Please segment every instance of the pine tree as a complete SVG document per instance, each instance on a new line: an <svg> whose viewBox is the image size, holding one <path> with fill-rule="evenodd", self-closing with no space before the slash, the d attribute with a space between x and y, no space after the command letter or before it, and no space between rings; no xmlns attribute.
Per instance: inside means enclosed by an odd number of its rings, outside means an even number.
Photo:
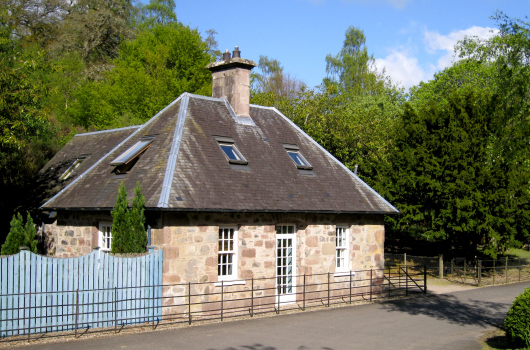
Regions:
<svg viewBox="0 0 530 350"><path fill-rule="evenodd" d="M129 212L130 235L132 243L131 253L141 253L146 251L147 237L145 227L145 217L144 213L145 205L145 199L142 193L142 190L139 182L138 181L134 190L135 198L134 196L132 207Z"/></svg>
<svg viewBox="0 0 530 350"><path fill-rule="evenodd" d="M0 254L3 255L10 255L18 253L20 247L25 246L33 253L37 253L37 242L35 238L36 234L36 230L32 219L28 211L26 224L24 226L24 221L22 215L18 212L11 221L11 228L5 242L2 246Z"/></svg>
<svg viewBox="0 0 530 350"><path fill-rule="evenodd" d="M127 192L125 187L122 182L119 188L116 204L111 213L113 221L111 232L112 232L112 242L111 253L129 253L130 236L128 207Z"/></svg>

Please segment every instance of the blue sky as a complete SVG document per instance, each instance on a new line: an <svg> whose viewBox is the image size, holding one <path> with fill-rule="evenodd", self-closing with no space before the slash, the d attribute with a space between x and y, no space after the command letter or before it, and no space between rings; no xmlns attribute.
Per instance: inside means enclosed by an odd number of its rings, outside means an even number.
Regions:
<svg viewBox="0 0 530 350"><path fill-rule="evenodd" d="M385 67L387 75L407 88L432 78L434 73L450 65L452 61L454 43L465 35L488 36L497 24L489 18L499 9L511 17L523 18L530 15L530 0L313 0L192 0L182 1L176 0L176 11L179 21L199 30L205 38L207 29L213 29L218 33L216 37L221 51L239 46L243 57L258 62L260 54L279 60L287 73L303 81L311 87L319 85L325 75L325 58L327 54L337 54L341 48L348 26L356 26L364 31L368 50L374 56L378 69Z"/></svg>

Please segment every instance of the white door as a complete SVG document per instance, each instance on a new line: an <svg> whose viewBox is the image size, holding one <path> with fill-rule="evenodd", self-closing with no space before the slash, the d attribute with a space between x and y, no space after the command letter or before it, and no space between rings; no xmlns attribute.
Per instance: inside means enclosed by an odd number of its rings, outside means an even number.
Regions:
<svg viewBox="0 0 530 350"><path fill-rule="evenodd" d="M277 302L284 303L291 303L296 302L296 278L295 274L296 266L296 231L294 225L278 225L276 228L277 232L276 236L277 242L277 263L276 267L277 271Z"/></svg>

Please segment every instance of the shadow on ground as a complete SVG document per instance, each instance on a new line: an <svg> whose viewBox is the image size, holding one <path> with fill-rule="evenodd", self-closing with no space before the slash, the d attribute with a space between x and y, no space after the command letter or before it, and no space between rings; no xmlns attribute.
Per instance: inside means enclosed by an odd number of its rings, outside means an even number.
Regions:
<svg viewBox="0 0 530 350"><path fill-rule="evenodd" d="M221 350L223 350L279 350L275 347L267 346L260 344L256 344L252 345L244 345L236 347L230 347ZM312 348L304 346L300 346L296 349L299 350L334 350L331 348L326 347L316 348ZM209 350L215 350L217 349L208 349ZM218 349L217 350L220 350L222 349Z"/></svg>
<svg viewBox="0 0 530 350"><path fill-rule="evenodd" d="M464 325L477 325L482 327L491 326L498 327L502 325L510 304L506 303L498 303L479 300L468 299L465 303L453 295L446 294L434 295L412 299L392 301L383 304L383 308L390 312L394 311L403 312L413 315L424 315L448 322L453 324Z"/></svg>

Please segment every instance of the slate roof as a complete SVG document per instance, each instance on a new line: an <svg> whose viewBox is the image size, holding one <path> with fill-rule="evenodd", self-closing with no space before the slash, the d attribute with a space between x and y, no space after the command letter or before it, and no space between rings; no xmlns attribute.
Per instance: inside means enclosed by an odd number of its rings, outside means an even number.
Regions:
<svg viewBox="0 0 530 350"><path fill-rule="evenodd" d="M67 167L68 160L74 161L77 156L88 153L92 154L70 181L40 208L48 210L109 209L114 206L120 182L125 183L130 199L136 182L140 181L148 210L286 212L332 212L393 214L398 211L276 109L250 105L250 118L236 116L225 99L211 98L185 93L142 126L103 132L78 135L59 152L42 171L46 172L62 164ZM116 175L110 163L146 135L155 135L154 140L127 175ZM229 163L219 146L215 137L231 138L249 165L234 165ZM282 144L296 145L312 167L312 171L298 170Z"/></svg>

